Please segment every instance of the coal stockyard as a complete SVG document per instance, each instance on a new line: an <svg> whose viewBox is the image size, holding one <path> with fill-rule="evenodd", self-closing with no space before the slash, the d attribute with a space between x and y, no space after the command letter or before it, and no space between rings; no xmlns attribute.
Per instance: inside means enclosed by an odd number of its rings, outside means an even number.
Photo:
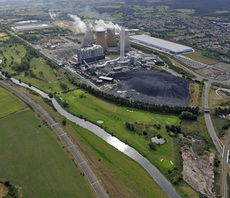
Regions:
<svg viewBox="0 0 230 198"><path fill-rule="evenodd" d="M157 72L144 69L137 71L131 71L119 73L115 74L114 79L118 81L119 83L117 87L109 91L111 93L117 96L128 98L132 100L137 100L150 103L163 104L173 106L184 106L188 105L190 97L189 92L189 82L179 78L167 73L161 72Z"/></svg>

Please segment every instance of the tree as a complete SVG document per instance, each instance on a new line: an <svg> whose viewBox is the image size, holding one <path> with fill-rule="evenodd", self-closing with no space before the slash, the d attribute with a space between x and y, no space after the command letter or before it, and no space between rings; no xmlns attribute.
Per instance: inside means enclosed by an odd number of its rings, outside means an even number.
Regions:
<svg viewBox="0 0 230 198"><path fill-rule="evenodd" d="M60 85L61 88L65 90L69 88L68 87L66 83L65 82L61 82Z"/></svg>
<svg viewBox="0 0 230 198"><path fill-rule="evenodd" d="M62 120L62 125L66 125L66 120Z"/></svg>
<svg viewBox="0 0 230 198"><path fill-rule="evenodd" d="M50 98L53 98L53 94L51 92L48 94Z"/></svg>
<svg viewBox="0 0 230 198"><path fill-rule="evenodd" d="M159 139L162 138L161 134L157 134L157 138Z"/></svg>
<svg viewBox="0 0 230 198"><path fill-rule="evenodd" d="M150 149L155 150L156 150L156 145L157 147L156 143L155 143L151 141L149 144Z"/></svg>
<svg viewBox="0 0 230 198"><path fill-rule="evenodd" d="M187 111L183 111L180 115L179 117L182 121L183 119L186 120L197 120L197 116L193 115L193 113Z"/></svg>

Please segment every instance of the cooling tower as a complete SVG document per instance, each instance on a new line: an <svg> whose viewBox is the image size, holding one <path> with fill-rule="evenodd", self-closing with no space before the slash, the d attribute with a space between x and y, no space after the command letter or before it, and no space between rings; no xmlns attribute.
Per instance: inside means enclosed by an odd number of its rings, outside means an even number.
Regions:
<svg viewBox="0 0 230 198"><path fill-rule="evenodd" d="M89 28L87 28L84 38L82 47L89 47L94 46L92 45L96 43L95 42L92 30Z"/></svg>
<svg viewBox="0 0 230 198"><path fill-rule="evenodd" d="M129 31L127 30L125 30L125 52L129 52L131 49L129 38Z"/></svg>
<svg viewBox="0 0 230 198"><path fill-rule="evenodd" d="M102 46L104 50L107 49L107 45L105 35L105 31L97 31L96 34L96 45L98 45Z"/></svg>
<svg viewBox="0 0 230 198"><path fill-rule="evenodd" d="M115 29L107 29L107 35L106 40L108 47L116 47L117 45L117 43L115 33Z"/></svg>

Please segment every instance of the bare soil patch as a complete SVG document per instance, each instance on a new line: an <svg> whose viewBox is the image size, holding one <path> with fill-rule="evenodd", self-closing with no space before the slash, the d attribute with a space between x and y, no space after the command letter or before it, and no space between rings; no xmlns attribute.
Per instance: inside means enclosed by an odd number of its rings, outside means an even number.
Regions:
<svg viewBox="0 0 230 198"><path fill-rule="evenodd" d="M8 190L6 186L4 184L0 183L0 198L1 198L7 195L8 194Z"/></svg>

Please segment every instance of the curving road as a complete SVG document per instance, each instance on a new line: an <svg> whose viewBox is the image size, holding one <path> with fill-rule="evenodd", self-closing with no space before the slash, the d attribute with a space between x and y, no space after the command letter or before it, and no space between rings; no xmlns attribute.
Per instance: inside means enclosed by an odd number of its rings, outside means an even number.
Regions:
<svg viewBox="0 0 230 198"><path fill-rule="evenodd" d="M98 180L98 179L90 167L87 161L82 155L77 148L73 143L68 136L68 134L64 132L60 126L56 123L50 115L45 111L40 106L27 96L2 80L0 80L0 85L8 90L17 96L23 101L25 102L32 107L34 111L38 113L49 125L55 132L59 138L65 145L67 149L68 149L79 166L87 178L87 179L95 193L98 198L109 198L108 194L107 194L102 185L100 180Z"/></svg>

